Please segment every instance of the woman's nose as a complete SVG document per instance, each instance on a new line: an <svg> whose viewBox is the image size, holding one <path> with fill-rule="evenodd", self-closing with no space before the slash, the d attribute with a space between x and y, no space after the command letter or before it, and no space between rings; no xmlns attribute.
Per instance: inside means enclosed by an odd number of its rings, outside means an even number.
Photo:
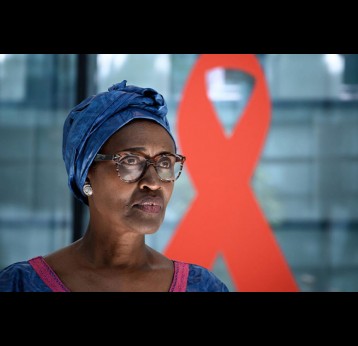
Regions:
<svg viewBox="0 0 358 346"><path fill-rule="evenodd" d="M146 170L139 182L140 188L142 188L146 187L152 190L156 190L161 188L162 181L160 179L153 163L148 163L146 169L144 170Z"/></svg>

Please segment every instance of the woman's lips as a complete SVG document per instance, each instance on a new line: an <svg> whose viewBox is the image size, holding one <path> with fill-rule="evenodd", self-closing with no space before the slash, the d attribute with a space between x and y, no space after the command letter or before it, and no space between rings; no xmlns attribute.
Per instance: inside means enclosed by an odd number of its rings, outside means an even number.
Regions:
<svg viewBox="0 0 358 346"><path fill-rule="evenodd" d="M163 207L163 199L160 197L154 197L148 196L136 201L133 205L133 207L148 213L159 213Z"/></svg>
<svg viewBox="0 0 358 346"><path fill-rule="evenodd" d="M150 213L159 213L161 209L161 207L157 205L138 205L138 204L134 206L134 207L139 209L145 212Z"/></svg>

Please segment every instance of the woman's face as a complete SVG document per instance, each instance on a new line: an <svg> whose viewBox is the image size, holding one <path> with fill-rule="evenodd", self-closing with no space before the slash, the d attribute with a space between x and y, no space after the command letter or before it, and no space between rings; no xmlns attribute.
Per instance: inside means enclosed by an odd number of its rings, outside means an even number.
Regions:
<svg viewBox="0 0 358 346"><path fill-rule="evenodd" d="M173 190L174 182L162 182L158 176L153 165L150 165L139 181L132 183L127 183L118 178L115 161L100 161L91 166L88 176L94 194L88 198L89 202L91 222L99 221L103 225L112 226L122 232L129 231L144 234L149 234L157 231L164 219L165 211ZM152 121L146 120L135 120L126 125L109 138L98 153L105 154L114 154L124 151L135 153L140 152L152 157L163 152L175 153L175 146L170 136L162 126Z"/></svg>

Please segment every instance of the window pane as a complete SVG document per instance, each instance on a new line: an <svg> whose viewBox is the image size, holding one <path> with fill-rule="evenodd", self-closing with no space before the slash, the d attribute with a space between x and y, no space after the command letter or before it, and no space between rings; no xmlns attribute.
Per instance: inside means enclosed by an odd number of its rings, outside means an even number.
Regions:
<svg viewBox="0 0 358 346"><path fill-rule="evenodd" d="M0 144L2 149L0 153L1 164L0 177L0 267L36 256L46 254L68 244L71 238L71 215L72 197L67 186L67 175L62 157L62 129L65 118L75 102L75 75L76 55L38 54L1 54L0 59Z"/></svg>

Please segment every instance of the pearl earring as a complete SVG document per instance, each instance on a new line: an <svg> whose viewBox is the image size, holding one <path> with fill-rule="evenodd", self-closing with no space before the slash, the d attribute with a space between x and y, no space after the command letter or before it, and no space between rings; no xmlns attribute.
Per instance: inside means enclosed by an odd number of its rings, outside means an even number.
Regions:
<svg viewBox="0 0 358 346"><path fill-rule="evenodd" d="M83 191L86 196L91 196L93 193L93 191L91 186L87 181L83 187Z"/></svg>

